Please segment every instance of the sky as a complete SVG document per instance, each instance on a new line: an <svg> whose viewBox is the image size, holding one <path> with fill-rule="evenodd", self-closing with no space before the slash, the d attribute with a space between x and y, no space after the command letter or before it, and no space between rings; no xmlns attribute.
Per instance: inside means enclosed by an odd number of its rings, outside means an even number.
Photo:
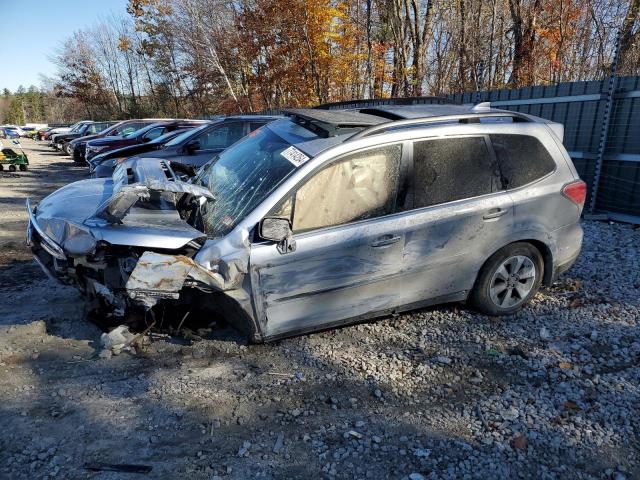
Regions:
<svg viewBox="0 0 640 480"><path fill-rule="evenodd" d="M55 73L55 67L48 58L63 41L75 31L88 28L97 23L100 18L106 18L113 13L126 14L127 0L0 0L0 20L2 36L0 42L0 57L2 64L0 71L0 92L7 87L13 92L22 84L26 89L31 85L41 86L39 73L51 76Z"/></svg>

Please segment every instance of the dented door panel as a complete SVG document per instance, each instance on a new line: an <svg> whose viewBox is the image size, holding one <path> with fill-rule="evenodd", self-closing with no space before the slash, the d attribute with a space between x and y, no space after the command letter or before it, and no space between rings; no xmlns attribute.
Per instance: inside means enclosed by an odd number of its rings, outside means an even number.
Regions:
<svg viewBox="0 0 640 480"><path fill-rule="evenodd" d="M401 287L397 280L402 268L402 253L404 246L404 238L401 228L404 222L399 215L296 235L296 251L284 254L279 253L276 245L265 243L254 244L251 248L250 268L257 314L264 328L265 336L273 336L290 330L319 328L326 324L361 315L367 312L394 306L397 293Z"/></svg>
<svg viewBox="0 0 640 480"><path fill-rule="evenodd" d="M513 224L513 206L510 196L505 192L418 210L411 212L405 236L406 240L403 256L405 295L416 301L469 291L472 287L479 269L487 258L486 254L497 240L509 237ZM499 216L492 217L493 212L500 212Z"/></svg>

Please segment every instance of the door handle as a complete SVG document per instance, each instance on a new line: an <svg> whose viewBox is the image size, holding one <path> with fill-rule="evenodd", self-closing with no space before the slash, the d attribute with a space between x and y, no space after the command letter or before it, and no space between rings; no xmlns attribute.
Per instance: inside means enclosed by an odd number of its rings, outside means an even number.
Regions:
<svg viewBox="0 0 640 480"><path fill-rule="evenodd" d="M490 210L483 215L483 220L487 220L494 219L498 218L506 214L508 211L507 209L497 208Z"/></svg>
<svg viewBox="0 0 640 480"><path fill-rule="evenodd" d="M371 244L372 247L376 248L388 246L393 244L399 241L402 238L399 236L390 235L387 235L380 237L372 243Z"/></svg>

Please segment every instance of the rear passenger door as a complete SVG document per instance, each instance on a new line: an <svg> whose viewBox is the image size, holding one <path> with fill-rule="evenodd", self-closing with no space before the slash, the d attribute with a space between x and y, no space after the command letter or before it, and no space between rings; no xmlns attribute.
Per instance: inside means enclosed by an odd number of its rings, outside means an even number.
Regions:
<svg viewBox="0 0 640 480"><path fill-rule="evenodd" d="M502 189L500 171L486 135L443 137L415 141L413 147L413 208L407 214L408 222L405 234L404 265L404 304L428 300L455 300L463 298L473 286L477 273L497 239L508 235L513 223L513 206L509 194Z"/></svg>

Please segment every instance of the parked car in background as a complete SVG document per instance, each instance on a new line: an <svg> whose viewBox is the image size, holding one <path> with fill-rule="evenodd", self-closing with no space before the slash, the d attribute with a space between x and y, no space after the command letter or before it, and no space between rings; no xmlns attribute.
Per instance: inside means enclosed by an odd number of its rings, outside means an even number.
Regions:
<svg viewBox="0 0 640 480"><path fill-rule="evenodd" d="M52 128L47 132L46 132L44 140L50 140L53 135L60 133L66 133L77 127L82 122L78 122L69 126L63 127L58 127Z"/></svg>
<svg viewBox="0 0 640 480"><path fill-rule="evenodd" d="M115 166L136 155L145 152L161 150L169 141L187 131L194 129L195 127L185 128L168 132L154 140L152 140L146 143L138 144L113 150L97 155L89 162L90 172L92 178L99 178L112 175Z"/></svg>
<svg viewBox="0 0 640 480"><path fill-rule="evenodd" d="M168 159L132 158L116 168L112 178L86 180L70 184L46 197L35 209L27 202L30 219L27 236L36 258L48 274L75 285L117 324L145 316L149 309L173 309L178 318L195 309L223 317L255 341L267 341L441 302L464 301L488 315L511 315L525 305L543 284L549 284L576 261L582 246L580 216L587 191L562 143L563 126L527 114L492 109L488 106L418 105L403 107L383 106L356 111L290 110L288 118L272 122L229 147L186 183Z"/></svg>
<svg viewBox="0 0 640 480"><path fill-rule="evenodd" d="M4 127L0 127L0 132L4 138L11 139L19 138L20 136L18 132L13 128L8 126L2 126Z"/></svg>
<svg viewBox="0 0 640 480"><path fill-rule="evenodd" d="M56 132L49 136L50 141L49 146L55 150L59 150L59 146L58 139L60 136L65 135L77 133L81 131L86 125L93 123L92 121L88 120L83 120L83 121L76 123L73 127L68 130L70 131L62 132Z"/></svg>
<svg viewBox="0 0 640 480"><path fill-rule="evenodd" d="M167 142L160 148L141 151L134 155L138 158L146 158L150 157L167 159L197 168L208 162L216 155L246 135L270 122L282 117L275 116L255 115L245 115L243 116L231 116L205 123L197 128L187 131ZM111 176L116 164L115 153L107 152L99 160L97 156L89 162L95 177Z"/></svg>
<svg viewBox="0 0 640 480"><path fill-rule="evenodd" d="M18 135L19 137L23 137L26 135L26 131L23 128L16 125L5 125L2 127L6 129L4 130L9 130L14 133Z"/></svg>
<svg viewBox="0 0 640 480"><path fill-rule="evenodd" d="M20 128L22 129L24 133L25 134L21 135L27 138L32 138L34 137L36 133L36 128L34 127L24 126Z"/></svg>
<svg viewBox="0 0 640 480"><path fill-rule="evenodd" d="M78 138L96 134L117 123L118 122L90 122L82 125L78 130L71 132L56 135L55 138L57 149L67 155L71 155L74 153L70 142L75 139Z"/></svg>
<svg viewBox="0 0 640 480"><path fill-rule="evenodd" d="M99 153L103 153L123 147L137 144L146 143L170 131L203 124L208 121L198 120L164 120L143 127L133 132L126 135L114 136L108 136L101 138L92 140L87 144L86 157L87 163Z"/></svg>
<svg viewBox="0 0 640 480"><path fill-rule="evenodd" d="M122 136L127 135L145 126L161 121L163 119L133 119L121 121L97 134L85 136L71 141L71 146L73 149L73 159L75 162L84 163L86 156L86 146L88 142L92 140L109 136Z"/></svg>
<svg viewBox="0 0 640 480"><path fill-rule="evenodd" d="M43 127L37 131L36 136L35 135L36 140L46 140L47 135L48 137L48 132L49 132L55 128L56 127Z"/></svg>

